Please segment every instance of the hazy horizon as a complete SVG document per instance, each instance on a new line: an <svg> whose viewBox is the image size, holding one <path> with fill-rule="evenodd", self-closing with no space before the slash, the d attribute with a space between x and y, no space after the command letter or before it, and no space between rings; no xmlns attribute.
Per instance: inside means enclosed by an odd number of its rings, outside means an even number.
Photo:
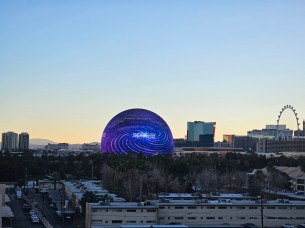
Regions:
<svg viewBox="0 0 305 228"><path fill-rule="evenodd" d="M305 117L304 93L305 75L304 63L305 59L305 1L224 1L94 1L69 1L0 1L0 94L1 98L0 131L28 132L31 138L45 138L57 142L79 143L100 141L104 128L113 116L127 109L134 108L142 108L150 110L161 116L168 124L175 138L183 138L186 134L187 121L196 121L216 122L216 141L221 140L223 134L245 135L248 130L264 128L266 124L276 124L278 114L283 106L289 104L295 107L301 122ZM296 129L295 117L287 110L281 120L281 124L285 124L292 129Z"/></svg>

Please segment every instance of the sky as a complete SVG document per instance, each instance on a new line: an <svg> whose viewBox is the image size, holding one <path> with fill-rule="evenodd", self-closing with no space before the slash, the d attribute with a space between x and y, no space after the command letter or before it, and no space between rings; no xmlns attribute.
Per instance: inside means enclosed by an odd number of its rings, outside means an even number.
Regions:
<svg viewBox="0 0 305 228"><path fill-rule="evenodd" d="M249 129L262 129L267 124L276 124L278 114L283 106L289 104L295 107L301 120L305 119L304 85L305 81L305 1L290 1L272 0L268 1L208 0L203 1L185 0L123 1L96 1L58 0L34 1L13 0L0 2L0 132L12 131L29 133L31 138L44 138L59 142L78 143L100 141L103 130L112 117L125 109L136 108L148 109L160 115L168 124L175 138L185 137L186 133L187 121L199 121L216 122L216 140L222 140L222 134L245 135ZM295 119L292 112L286 111L280 122L292 129L296 129Z"/></svg>

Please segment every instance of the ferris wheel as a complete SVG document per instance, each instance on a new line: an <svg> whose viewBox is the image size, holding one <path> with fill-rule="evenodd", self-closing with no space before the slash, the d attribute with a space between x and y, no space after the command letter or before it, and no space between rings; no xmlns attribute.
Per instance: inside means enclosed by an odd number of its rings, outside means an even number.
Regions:
<svg viewBox="0 0 305 228"><path fill-rule="evenodd" d="M292 112L293 112L296 119L297 125L297 138L299 138L300 129L299 126L300 125L298 115L297 117L297 113L295 109L292 105L285 105L281 110L278 116L276 128L277 130L276 134L276 138L274 139L279 140L280 138L286 140L284 139L288 139L287 138L284 134L282 130L280 132L279 129L279 124L281 116L284 111L288 109L292 110Z"/></svg>

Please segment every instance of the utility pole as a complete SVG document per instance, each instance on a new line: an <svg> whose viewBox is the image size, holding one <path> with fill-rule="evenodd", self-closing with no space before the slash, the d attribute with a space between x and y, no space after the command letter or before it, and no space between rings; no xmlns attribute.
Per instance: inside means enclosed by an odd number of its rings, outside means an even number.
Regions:
<svg viewBox="0 0 305 228"><path fill-rule="evenodd" d="M26 167L26 184L25 182L27 189L27 196L28 194L28 176L27 165Z"/></svg>
<svg viewBox="0 0 305 228"><path fill-rule="evenodd" d="M65 222L65 210L66 206L65 199L65 187L62 181L63 196L63 200L62 209L61 214L62 212L62 228L64 228Z"/></svg>
<svg viewBox="0 0 305 228"><path fill-rule="evenodd" d="M261 228L264 228L263 215L263 196L261 192L260 194L260 205L261 209L260 207L261 213Z"/></svg>
<svg viewBox="0 0 305 228"><path fill-rule="evenodd" d="M43 217L45 217L45 210L44 212L45 208L45 204L44 206L45 202L45 191L43 194Z"/></svg>

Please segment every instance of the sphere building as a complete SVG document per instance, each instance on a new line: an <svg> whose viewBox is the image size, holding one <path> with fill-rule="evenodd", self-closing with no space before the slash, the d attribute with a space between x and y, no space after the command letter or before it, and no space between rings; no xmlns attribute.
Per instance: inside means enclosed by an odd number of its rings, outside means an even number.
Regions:
<svg viewBox="0 0 305 228"><path fill-rule="evenodd" d="M101 145L102 153L107 153L126 154L130 152L135 153L142 153L147 156L161 154L172 154L174 147L173 137L170 129L164 120L156 114L148 110L142 109L129 109L118 114L112 118L105 128L102 136Z"/></svg>

